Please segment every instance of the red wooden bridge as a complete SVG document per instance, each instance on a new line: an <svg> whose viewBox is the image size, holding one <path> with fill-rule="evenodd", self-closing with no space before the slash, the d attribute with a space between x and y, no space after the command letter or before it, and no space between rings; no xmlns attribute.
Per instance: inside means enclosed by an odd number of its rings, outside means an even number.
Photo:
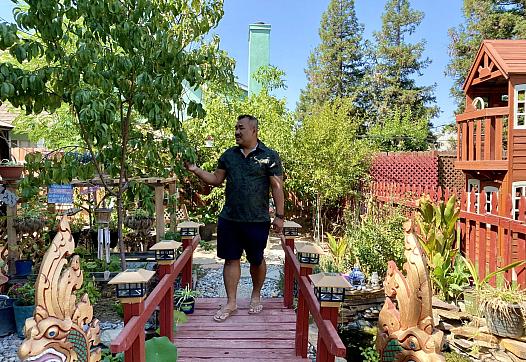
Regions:
<svg viewBox="0 0 526 362"><path fill-rule="evenodd" d="M191 284L192 255L199 242L199 236L192 238L183 238L183 252L172 265L159 265L158 271L159 283L144 301L123 304L125 325L122 331L111 344L112 353L124 352L125 362L145 362L145 335L143 326L158 307L160 312L160 335L168 337L178 347L178 361L196 361L207 360L230 361L240 360L257 361L284 361L307 360L309 313L318 327L317 354L316 358L318 362L334 361L335 356L345 357L346 349L336 331L338 307L320 307L309 278L312 269L300 266L294 253L294 237L282 237L282 244L285 254L285 265L284 298L263 299L264 310L258 315L248 315L248 300L238 300L238 312L222 323L214 322L212 318L220 303L225 303L224 299L208 298L198 298L194 314L190 315L186 323L178 327L175 336L173 325L173 285L177 276L181 274L183 286ZM293 308L293 288L294 278L298 286L298 305L295 312Z"/></svg>

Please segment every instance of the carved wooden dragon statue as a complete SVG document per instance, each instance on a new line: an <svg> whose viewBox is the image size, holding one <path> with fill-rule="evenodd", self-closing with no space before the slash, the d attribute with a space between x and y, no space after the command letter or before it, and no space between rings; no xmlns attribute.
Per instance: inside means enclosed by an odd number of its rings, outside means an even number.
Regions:
<svg viewBox="0 0 526 362"><path fill-rule="evenodd" d="M426 259L422 252L417 239L413 232L413 224L409 221L404 224L405 236L405 250L404 254L407 260L403 267L406 277L401 273L393 261L389 261L384 287L387 298L380 313L376 346L382 362L396 361L401 362L434 362L445 361L441 351L444 340L443 332L433 328L432 301L432 292Z"/></svg>
<svg viewBox="0 0 526 362"><path fill-rule="evenodd" d="M65 215L60 221L58 232L43 259L35 286L35 308L34 317L26 320L25 327L25 339L17 352L22 361L96 362L101 360L101 349L94 347L100 343L99 333L100 331L98 319L93 319L93 308L86 293L82 297L80 302L76 303L75 291L81 287L83 282L83 276L78 255L72 256L70 264L66 267L68 257L72 255L75 247L67 218Z"/></svg>

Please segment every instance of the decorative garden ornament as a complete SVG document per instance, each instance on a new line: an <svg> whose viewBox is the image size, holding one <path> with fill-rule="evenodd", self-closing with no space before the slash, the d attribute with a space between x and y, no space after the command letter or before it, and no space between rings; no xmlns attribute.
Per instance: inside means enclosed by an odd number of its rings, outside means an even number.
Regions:
<svg viewBox="0 0 526 362"><path fill-rule="evenodd" d="M67 216L63 216L60 222L58 232L43 259L35 286L35 312L33 318L26 319L25 330L25 339L17 352L22 361L52 361L75 362L93 362L100 361L101 355L101 349L93 347L100 343L99 329L99 321L93 318L93 308L86 293L82 296L80 301L76 303L75 291L81 288L83 281L83 276L78 255L73 256L69 265L66 258L72 255L75 247L68 221Z"/></svg>
<svg viewBox="0 0 526 362"><path fill-rule="evenodd" d="M97 256L99 260L105 259L106 263L110 263L110 242L111 244L110 236L110 232L109 225L111 213L111 209L102 208L95 209L96 222L98 226L98 231Z"/></svg>
<svg viewBox="0 0 526 362"><path fill-rule="evenodd" d="M380 287L379 281L379 277L378 272L372 272L371 279L370 278L371 286L374 289L379 289Z"/></svg>
<svg viewBox="0 0 526 362"><path fill-rule="evenodd" d="M404 265L405 276L399 271L394 261L389 261L384 287L386 296L386 300L379 316L379 324L376 347L380 354L381 362L395 361L400 362L412 361L419 362L434 362L445 361L441 351L444 340L443 332L433 328L432 303L432 293L427 262L418 244L418 240L414 234L412 222L408 221L404 224L405 236L405 256L407 261ZM395 298L397 303L392 302Z"/></svg>

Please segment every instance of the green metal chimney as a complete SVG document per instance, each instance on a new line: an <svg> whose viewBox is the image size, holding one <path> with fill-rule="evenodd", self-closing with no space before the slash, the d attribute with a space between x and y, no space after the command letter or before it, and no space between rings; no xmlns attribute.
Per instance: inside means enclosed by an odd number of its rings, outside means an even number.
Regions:
<svg viewBox="0 0 526 362"><path fill-rule="evenodd" d="M249 54L248 77L248 91L249 95L257 93L261 90L261 86L253 77L253 73L257 71L261 66L270 65L270 35L271 25L261 22L249 25Z"/></svg>

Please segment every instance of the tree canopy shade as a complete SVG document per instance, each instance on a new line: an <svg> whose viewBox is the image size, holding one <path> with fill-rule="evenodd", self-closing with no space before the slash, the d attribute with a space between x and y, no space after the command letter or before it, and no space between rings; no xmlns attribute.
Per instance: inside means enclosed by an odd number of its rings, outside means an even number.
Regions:
<svg viewBox="0 0 526 362"><path fill-rule="evenodd" d="M106 189L116 196L119 214L119 237L122 252L122 195L129 177L140 175L164 176L181 170L183 158L193 158L193 151L182 128L180 114L184 108L190 116L205 116L201 104L183 102L184 80L194 89L209 81L232 82L233 61L218 49L218 37L205 44L203 37L211 29L217 25L223 14L223 0L173 0L169 1L129 0L41 0L15 1L15 24L0 23L0 50L7 50L20 64L0 62L0 102L8 101L15 107L20 107L28 113L53 112L63 104L67 105L93 160L91 165L101 177L106 174L119 179L118 190ZM64 182L71 177L88 176L72 169L70 174L61 174L61 180L55 180L53 174L37 173L23 179L23 186L30 191L45 181ZM29 69L23 64L42 57L46 61ZM62 158L54 161L70 164L75 160Z"/></svg>
<svg viewBox="0 0 526 362"><path fill-rule="evenodd" d="M326 101L350 96L357 91L361 84L365 69L365 59L363 47L363 25L359 24L355 10L354 0L331 0L327 9L323 14L319 29L320 43L310 55L306 72L308 81L306 89L302 90L298 107L298 115L301 120L313 105L319 105Z"/></svg>
<svg viewBox="0 0 526 362"><path fill-rule="evenodd" d="M481 43L485 39L526 39L526 3L522 0L463 0L463 10L465 23L449 30L451 41L449 47L451 57L445 74L454 78L454 84L450 91L457 101L458 112L464 112L464 99L462 91L462 86Z"/></svg>

